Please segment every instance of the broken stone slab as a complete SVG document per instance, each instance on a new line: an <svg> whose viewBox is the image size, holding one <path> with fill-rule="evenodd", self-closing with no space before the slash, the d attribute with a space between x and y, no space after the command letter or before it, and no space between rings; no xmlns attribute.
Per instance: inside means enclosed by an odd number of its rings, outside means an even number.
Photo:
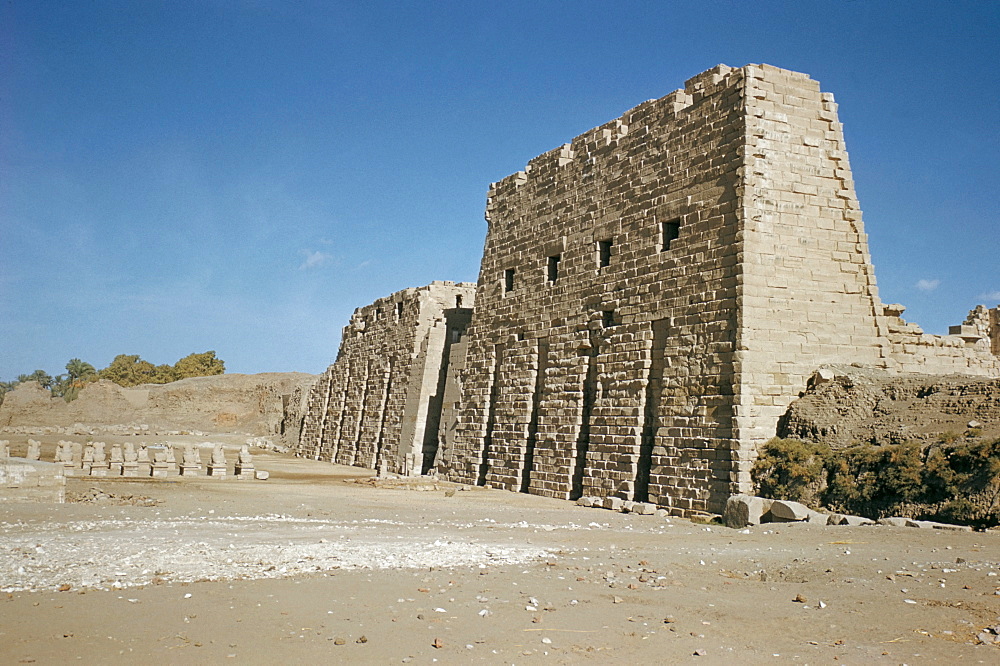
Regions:
<svg viewBox="0 0 1000 666"><path fill-rule="evenodd" d="M776 500L772 502L769 513L772 522L796 522L805 521L810 518L811 510L801 503L787 500Z"/></svg>
<svg viewBox="0 0 1000 666"><path fill-rule="evenodd" d="M763 523L763 517L770 510L773 500L760 497L744 495L733 495L727 501L724 511L723 521L726 526L735 529L740 529L749 525L757 525Z"/></svg>
<svg viewBox="0 0 1000 666"><path fill-rule="evenodd" d="M269 472L265 470L255 470L255 479L264 481L269 479Z"/></svg>
<svg viewBox="0 0 1000 666"><path fill-rule="evenodd" d="M884 517L878 519L876 522L877 525L897 527L906 527L909 519L901 517Z"/></svg>
<svg viewBox="0 0 1000 666"><path fill-rule="evenodd" d="M926 529L937 529L955 531L973 531L972 527L959 525L940 523L933 521L925 521L909 519L906 519L905 526Z"/></svg>
<svg viewBox="0 0 1000 666"><path fill-rule="evenodd" d="M823 513L818 511L810 510L809 515L805 522L812 524L827 525L829 518L828 514Z"/></svg>
<svg viewBox="0 0 1000 666"><path fill-rule="evenodd" d="M582 496L576 501L577 505L585 507L593 507L600 499L589 496Z"/></svg>
<svg viewBox="0 0 1000 666"><path fill-rule="evenodd" d="M870 525L874 525L875 521L864 517L834 513L828 515L827 525L834 525L859 526Z"/></svg>

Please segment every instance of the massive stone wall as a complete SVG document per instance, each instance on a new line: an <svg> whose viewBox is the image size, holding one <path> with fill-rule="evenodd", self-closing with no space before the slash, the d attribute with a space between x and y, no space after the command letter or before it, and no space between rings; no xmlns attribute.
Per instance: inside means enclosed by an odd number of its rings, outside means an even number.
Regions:
<svg viewBox="0 0 1000 666"><path fill-rule="evenodd" d="M438 434L450 360L461 346L462 335L470 319L475 298L475 285L465 283L435 282L430 285L401 291L356 310L348 326L344 328L338 357L310 390L296 453L311 458L396 473L409 474L426 472L434 463L438 447Z"/></svg>
<svg viewBox="0 0 1000 666"><path fill-rule="evenodd" d="M471 285L406 290L358 311L345 332L339 358L312 390L299 444L300 455L412 474L436 467L453 480L563 498L587 495L653 502L678 514L720 510L731 493L749 491L749 473L759 444L775 435L778 421L820 365L856 363L895 372L951 372L1000 377L1000 309L978 308L948 336L929 336L900 318L903 307L880 302L835 101L806 75L765 65L719 66L687 81L683 90L649 101L529 162L525 169L491 186L487 206L488 230L469 331L447 344L449 300L461 291L466 307L473 303ZM395 319L383 315L421 295L424 300Z"/></svg>
<svg viewBox="0 0 1000 666"><path fill-rule="evenodd" d="M457 431L442 463L453 479L558 497L593 495L652 501L677 513L719 510L730 493L749 489L749 470L761 442L774 435L778 420L820 364L853 362L906 370L904 351L890 336L890 324L878 294L835 102L806 75L753 64L740 69L719 66L686 82L685 89L646 103L544 155L491 188L487 209L489 227L469 337ZM996 360L960 341L968 370L990 373ZM954 354L927 344L924 356L949 365Z"/></svg>

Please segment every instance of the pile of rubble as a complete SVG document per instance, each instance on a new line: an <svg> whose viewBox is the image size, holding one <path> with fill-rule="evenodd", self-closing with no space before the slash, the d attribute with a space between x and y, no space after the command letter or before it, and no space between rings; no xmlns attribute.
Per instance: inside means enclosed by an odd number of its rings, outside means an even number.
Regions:
<svg viewBox="0 0 1000 666"><path fill-rule="evenodd" d="M744 495L732 495L727 502L722 520L726 526L736 529L767 523L806 523L824 525L845 525L850 526L879 525L960 531L973 531L971 527L900 517L886 517L875 520L863 517L834 513L825 513L813 510L798 502L786 500L776 500L760 497Z"/></svg>
<svg viewBox="0 0 1000 666"><path fill-rule="evenodd" d="M93 487L85 491L66 494L66 501L74 503L82 503L105 504L123 506L139 506L150 507L158 505L160 501L146 496L110 493L95 487Z"/></svg>

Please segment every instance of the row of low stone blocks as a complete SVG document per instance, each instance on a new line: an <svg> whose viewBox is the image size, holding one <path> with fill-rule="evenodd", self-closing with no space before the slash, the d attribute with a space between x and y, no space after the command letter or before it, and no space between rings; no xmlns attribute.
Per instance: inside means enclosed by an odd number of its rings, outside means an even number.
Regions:
<svg viewBox="0 0 1000 666"><path fill-rule="evenodd" d="M124 446L112 445L109 459L104 442L96 442L85 446L77 442L60 441L57 445L54 463L63 466L64 476L123 477L135 477L146 476L161 478L178 473L182 476L197 476L203 469L199 447L192 444L185 445L182 459L178 463L172 446L154 446L152 460L145 444L137 450L131 442ZM268 472L255 469L248 445L242 445L234 470L234 476L239 479L267 480ZM209 477L222 478L227 477L227 464L222 444L215 444L211 461L205 468ZM40 443L29 439L27 455L27 460L40 460ZM9 454L9 449L6 441L0 441L0 457Z"/></svg>
<svg viewBox="0 0 1000 666"><path fill-rule="evenodd" d="M640 515L654 515L659 512L663 512L662 516L667 514L666 510L657 508L656 504L645 502L638 502L626 500L616 497L603 497L583 496L578 499L576 503L581 506L597 508L602 508L625 513L634 513Z"/></svg>
<svg viewBox="0 0 1000 666"><path fill-rule="evenodd" d="M736 529L767 523L805 523L825 525L846 525L850 526L877 525L941 529L960 531L972 531L972 527L911 519L902 517L890 517L874 520L864 517L832 513L828 514L813 510L800 503L787 500L778 500L746 495L733 495L728 499L723 517L723 521L726 526Z"/></svg>

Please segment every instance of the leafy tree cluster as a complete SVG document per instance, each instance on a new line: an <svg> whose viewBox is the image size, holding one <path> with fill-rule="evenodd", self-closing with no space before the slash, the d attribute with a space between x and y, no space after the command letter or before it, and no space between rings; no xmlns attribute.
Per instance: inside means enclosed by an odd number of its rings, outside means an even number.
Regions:
<svg viewBox="0 0 1000 666"><path fill-rule="evenodd" d="M814 506L876 518L889 515L904 515L984 527L1000 524L1000 439L993 441L978 438L979 433L970 430L963 438L946 434L936 445L925 447L912 443L882 446L860 445L836 451L823 444L776 438L765 444L752 471L752 477L760 495L777 499L795 500Z"/></svg>
<svg viewBox="0 0 1000 666"><path fill-rule="evenodd" d="M136 355L118 355L107 368L101 370L98 374L100 378L112 381L122 386L134 386L145 383L162 384L186 378L224 374L225 370L224 361L216 357L214 350L198 354L191 354L177 361L173 366L164 364L156 366Z"/></svg>
<svg viewBox="0 0 1000 666"><path fill-rule="evenodd" d="M191 377L225 374L225 365L222 359L217 358L214 351L193 353L180 359L173 365L154 365L137 355L119 355L105 368L98 370L91 364L74 357L65 365L66 373L53 376L42 370L37 370L30 374L21 374L14 381L0 382L0 405L5 394L21 383L34 381L50 391L54 397L62 397L68 402L76 398L83 387L99 379L106 379L126 387L147 383L161 384Z"/></svg>

